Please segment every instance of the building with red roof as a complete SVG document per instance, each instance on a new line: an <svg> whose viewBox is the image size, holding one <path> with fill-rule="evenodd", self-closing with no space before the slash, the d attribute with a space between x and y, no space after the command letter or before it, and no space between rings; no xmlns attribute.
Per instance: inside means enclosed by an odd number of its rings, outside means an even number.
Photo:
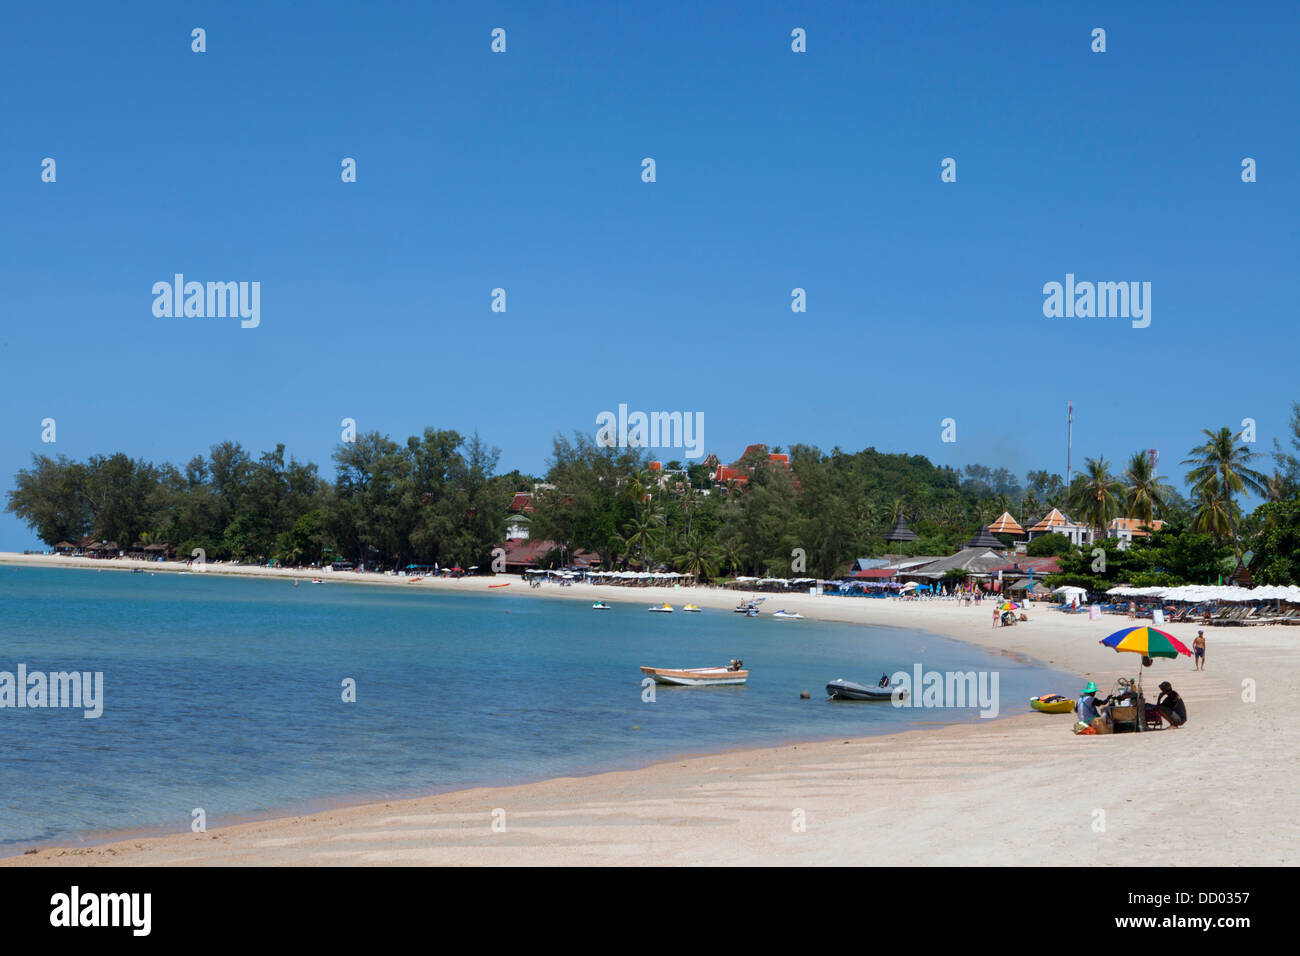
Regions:
<svg viewBox="0 0 1300 956"><path fill-rule="evenodd" d="M747 484L755 464L743 464L747 462L764 462L779 464L788 470L791 466L788 453L769 453L765 444L758 443L747 446L739 460L732 465L716 464L710 479L716 484L725 484L730 480L740 485ZM716 456L710 456L710 461L717 462Z"/></svg>

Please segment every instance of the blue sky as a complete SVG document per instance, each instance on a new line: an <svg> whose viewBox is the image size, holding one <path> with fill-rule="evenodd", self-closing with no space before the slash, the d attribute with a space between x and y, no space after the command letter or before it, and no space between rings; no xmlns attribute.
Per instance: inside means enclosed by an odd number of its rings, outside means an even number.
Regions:
<svg viewBox="0 0 1300 956"><path fill-rule="evenodd" d="M536 4L322 3L309 5L165 3L8 5L3 13L5 120L0 138L0 490L35 452L79 457L116 451L180 463L226 438L259 452L280 442L327 473L344 416L400 439L430 424L479 434L502 450L501 468L540 471L556 431L594 431L597 413L618 408L703 412L707 448L732 461L749 441L917 452L939 463L1064 470L1065 402L1075 400L1074 460L1156 447L1169 476L1206 428L1257 420L1260 451L1284 430L1296 387L1297 64L1300 18L1294 5L1116 4ZM261 282L261 323L153 316L151 286L179 272L194 280ZM1069 273L1081 280L1152 282L1152 321L1044 318L1042 286ZM1 517L0 548L36 547L35 538L10 515ZM807 289L807 314L790 312L792 288ZM357 183L340 182L342 158L357 159ZM191 53L191 28L207 30L207 53ZM1241 182L1242 158L1258 161L1258 183ZM939 181L943 158L957 159L957 183ZM808 53L790 51L792 28L806 29ZM506 29L507 53L489 51L493 27ZM42 158L57 160L57 183L41 183ZM957 420L957 443L940 442L943 418ZM494 287L507 290L507 312L489 311ZM657 183L641 182L642 158L656 159ZM1107 52L1090 51L1092 28L1106 29ZM45 417L57 420L57 443L40 442Z"/></svg>

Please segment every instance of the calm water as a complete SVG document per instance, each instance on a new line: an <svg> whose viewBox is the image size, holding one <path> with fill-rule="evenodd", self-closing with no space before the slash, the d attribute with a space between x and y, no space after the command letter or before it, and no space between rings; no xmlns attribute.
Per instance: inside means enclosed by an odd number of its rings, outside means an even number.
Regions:
<svg viewBox="0 0 1300 956"><path fill-rule="evenodd" d="M0 567L0 669L103 671L104 713L86 720L79 710L0 709L0 856L42 842L74 840L111 830L188 830L192 808L204 807L209 827L251 815L306 809L340 799L376 799L637 765L673 755L797 740L896 732L920 726L978 719L974 710L924 710L825 701L824 683L839 676L871 683L886 669L997 670L1003 714L1026 712L1028 696L1067 687L1064 676L1026 660L984 651L923 632L743 616L707 608L702 614L650 615L635 595L608 589L614 610L595 612L583 601L538 600L503 589L491 595L447 595L394 588L231 579L223 577ZM656 703L642 703L639 665L700 666L725 663L733 655L743 657L752 674L744 688L657 688ZM357 702L342 703L341 682L350 676L357 683Z"/></svg>

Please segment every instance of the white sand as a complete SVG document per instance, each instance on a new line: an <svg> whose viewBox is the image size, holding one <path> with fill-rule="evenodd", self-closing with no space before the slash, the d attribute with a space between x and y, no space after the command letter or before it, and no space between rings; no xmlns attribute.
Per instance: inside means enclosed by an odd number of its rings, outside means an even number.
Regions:
<svg viewBox="0 0 1300 956"><path fill-rule="evenodd" d="M884 855L892 862L920 864L1295 864L1300 843L1296 700L1300 682L1300 627L1208 628L1208 671L1197 674L1188 659L1155 661L1145 681L1171 680L1188 702L1188 725L1154 734L1077 737L1070 732L1071 716L1035 714L870 739L742 751L672 761L637 770L368 805L160 838L126 840L80 849L53 848L0 861L0 865L665 864L850 864ZM1109 688L1115 677L1133 674L1136 658L1106 650L1096 642L1127 620L1107 614L1100 623L1031 605L1031 623L993 631L988 604L977 610L944 603L795 596L770 596L765 608L787 607L811 618L920 628L976 644L1026 654ZM588 586L528 588L516 579L473 578L421 582L348 573L317 575L331 582L367 579L400 587L569 599L732 608L738 593L711 589L630 589ZM74 559L0 554L0 563L74 566ZM1190 645L1196 626L1173 624L1166 628ZM238 573L287 576L295 572L249 568ZM1254 682L1256 702L1243 702L1243 681ZM504 811L504 832L492 829L495 809ZM510 588L487 590L504 579L515 581Z"/></svg>

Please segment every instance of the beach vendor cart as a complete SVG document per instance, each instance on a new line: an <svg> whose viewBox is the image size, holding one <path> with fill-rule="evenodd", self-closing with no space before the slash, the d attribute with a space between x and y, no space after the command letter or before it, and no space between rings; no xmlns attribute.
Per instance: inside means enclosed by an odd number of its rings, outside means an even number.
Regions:
<svg viewBox="0 0 1300 956"><path fill-rule="evenodd" d="M1190 650L1176 638L1165 632L1149 626L1139 626L1122 629L1101 640L1100 644L1111 647L1117 652L1129 652L1141 655L1143 668L1150 665L1155 658L1175 659L1180 655L1192 656ZM1143 732L1149 729L1147 721L1147 707L1142 686L1142 669L1139 669L1137 676L1132 682L1121 679L1115 701L1110 707L1108 714L1111 733Z"/></svg>

